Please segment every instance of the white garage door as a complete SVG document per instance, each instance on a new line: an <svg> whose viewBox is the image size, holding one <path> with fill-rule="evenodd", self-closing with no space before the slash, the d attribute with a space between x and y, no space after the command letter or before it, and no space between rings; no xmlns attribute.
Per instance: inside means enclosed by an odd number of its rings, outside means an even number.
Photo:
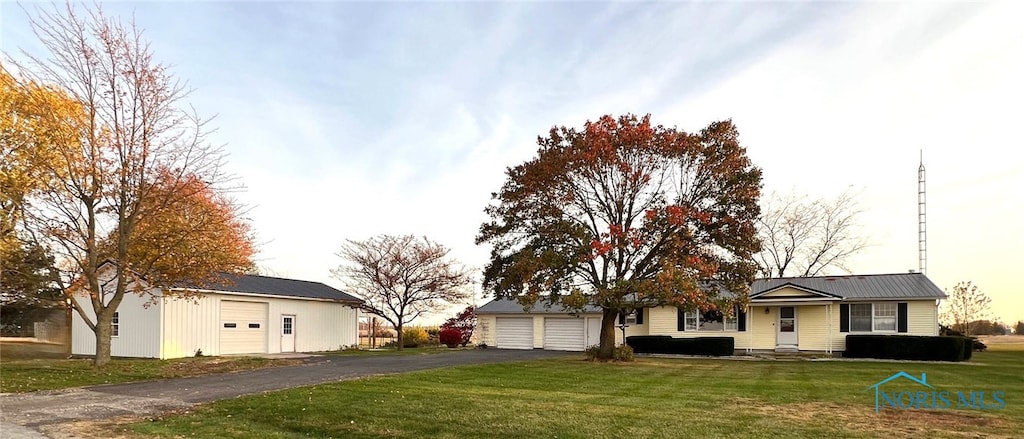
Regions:
<svg viewBox="0 0 1024 439"><path fill-rule="evenodd" d="M234 354L267 353L267 326L268 304L259 302L221 301L220 354Z"/></svg>
<svg viewBox="0 0 1024 439"><path fill-rule="evenodd" d="M522 318L504 317L498 317L496 320L496 342L498 348L507 349L533 349L533 317Z"/></svg>
<svg viewBox="0 0 1024 439"><path fill-rule="evenodd" d="M578 318L545 318L544 333L544 349L549 350L576 351L582 351L584 348L585 337L584 324L584 319Z"/></svg>

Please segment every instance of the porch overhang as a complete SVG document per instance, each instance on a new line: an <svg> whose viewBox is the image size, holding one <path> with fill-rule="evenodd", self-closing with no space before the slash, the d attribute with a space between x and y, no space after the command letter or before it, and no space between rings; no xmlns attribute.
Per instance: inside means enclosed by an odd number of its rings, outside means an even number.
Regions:
<svg viewBox="0 0 1024 439"><path fill-rule="evenodd" d="M843 299L837 298L823 298L819 297L813 298L804 298L781 297L777 298L750 299L749 306L801 306L824 305L834 304L839 302Z"/></svg>

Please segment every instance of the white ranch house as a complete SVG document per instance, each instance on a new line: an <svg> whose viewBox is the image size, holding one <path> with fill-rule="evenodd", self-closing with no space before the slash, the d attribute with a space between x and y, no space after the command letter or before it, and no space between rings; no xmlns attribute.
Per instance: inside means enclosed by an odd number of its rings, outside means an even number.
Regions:
<svg viewBox="0 0 1024 439"><path fill-rule="evenodd" d="M891 334L932 336L939 335L938 306L946 294L924 275L919 273L892 274L760 279L752 283L748 307L732 318L724 318L720 313L683 312L673 307L645 308L627 318L626 336L643 335L666 335L679 338L710 336L734 337L736 350L748 351L806 351L832 353L844 351L847 334ZM580 351L599 342L601 312L594 306L579 313L569 313L559 307L546 308L539 304L525 312L522 305L510 300L495 300L478 308L478 332L482 343L500 348ZM621 343L621 332L616 328L616 341Z"/></svg>
<svg viewBox="0 0 1024 439"><path fill-rule="evenodd" d="M184 299L173 294L186 288L151 288L143 295L128 293L115 314L111 351L112 356L168 359L193 356L200 352L205 355L252 354L335 350L358 343L358 311L361 300L322 283L253 275L223 275L224 283L186 289L202 293L198 299ZM72 355L95 355L95 335L76 312L72 321ZM86 296L77 300L92 316L91 303Z"/></svg>

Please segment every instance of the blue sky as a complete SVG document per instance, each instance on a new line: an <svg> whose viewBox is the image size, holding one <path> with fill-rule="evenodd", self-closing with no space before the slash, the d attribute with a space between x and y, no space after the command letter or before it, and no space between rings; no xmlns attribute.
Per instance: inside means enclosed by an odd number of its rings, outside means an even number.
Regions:
<svg viewBox="0 0 1024 439"><path fill-rule="evenodd" d="M340 262L334 255L344 239L363 239L379 233L422 233L447 245L468 265L483 267L488 251L472 242L492 192L500 188L504 170L533 156L536 137L555 125L578 126L603 114L651 113L656 122L694 131L717 119L733 118L751 157L764 170L766 191L796 191L831 197L850 187L860 192L862 231L872 244L850 264L856 274L902 272L917 267L916 174L920 149L928 166L929 277L947 290L961 280L972 280L993 298L995 314L1010 322L1024 318L1024 301L1014 276L1021 264L1024 174L1020 150L1020 102L1024 101L1024 7L1019 3L818 3L812 2L574 3L118 2L104 5L107 13L134 18L152 42L156 55L195 89L190 101L202 113L216 116L214 142L226 144L232 169L249 189L238 198L254 207L250 213L262 240L261 264L276 274L340 285L328 272ZM14 2L0 2L0 44L5 52L37 49L22 10Z"/></svg>

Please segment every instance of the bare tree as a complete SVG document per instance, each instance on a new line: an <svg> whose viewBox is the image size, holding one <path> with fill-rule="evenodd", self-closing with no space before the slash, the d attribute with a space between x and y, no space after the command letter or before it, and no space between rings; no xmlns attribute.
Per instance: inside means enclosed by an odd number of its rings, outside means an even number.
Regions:
<svg viewBox="0 0 1024 439"><path fill-rule="evenodd" d="M784 277L788 276L805 277L823 274L833 267L849 272L845 264L848 258L868 245L867 239L860 235L857 219L861 212L857 204L854 194L848 190L834 198L813 199L806 195L791 194L783 196L773 193L764 203L761 216L758 221L759 236L762 242L762 251L755 256L762 276L767 277Z"/></svg>
<svg viewBox="0 0 1024 439"><path fill-rule="evenodd" d="M44 185L29 201L25 216L42 243L55 254L71 290L88 294L68 295L76 312L95 333L97 367L110 361L111 320L126 294L147 292L147 282L199 281L219 269L232 270L206 258L194 265L191 257L174 261L175 271L172 279L152 268L169 265L167 259L181 256L182 244L212 241L203 227L183 221L179 214L193 208L199 198L220 198L231 179L222 172L223 151L206 143L207 121L182 105L190 90L172 76L167 66L156 61L139 27L104 15L99 6L85 6L83 11L70 3L50 9L39 8L29 20L46 54L22 53L25 62L12 62L23 77L67 95L70 108L60 109L66 116L48 146L51 157L43 163ZM226 210L229 217L238 213L230 203L206 203ZM157 235L175 237L175 242L145 239Z"/></svg>
<svg viewBox="0 0 1024 439"><path fill-rule="evenodd" d="M441 310L450 303L466 300L470 294L468 288L473 282L470 272L454 259L449 257L450 249L425 237L381 235L362 241L348 240L337 255L345 261L332 272L335 277L345 282L350 291L363 297L365 311L379 316L391 323L396 329L398 340L398 349L402 349L404 325L429 312Z"/></svg>
<svg viewBox="0 0 1024 439"><path fill-rule="evenodd" d="M958 283L948 295L946 307L943 313L943 321L953 329L965 335L973 335L979 321L987 318L990 310L991 299L969 281L963 281Z"/></svg>

